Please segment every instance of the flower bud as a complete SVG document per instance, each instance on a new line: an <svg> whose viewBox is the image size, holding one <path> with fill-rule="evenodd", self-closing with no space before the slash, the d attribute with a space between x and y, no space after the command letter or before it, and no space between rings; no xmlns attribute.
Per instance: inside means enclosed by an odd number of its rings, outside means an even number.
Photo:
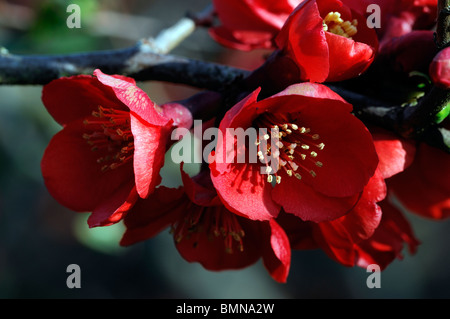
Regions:
<svg viewBox="0 0 450 319"><path fill-rule="evenodd" d="M439 52L434 58L431 63L429 69L429 74L434 84L439 87L446 89L450 89L450 47L447 47Z"/></svg>

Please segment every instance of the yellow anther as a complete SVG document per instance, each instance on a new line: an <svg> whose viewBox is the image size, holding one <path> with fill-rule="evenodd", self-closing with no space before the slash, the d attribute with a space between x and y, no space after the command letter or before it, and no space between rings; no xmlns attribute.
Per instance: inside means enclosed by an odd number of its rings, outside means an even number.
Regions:
<svg viewBox="0 0 450 319"><path fill-rule="evenodd" d="M325 18L324 17L324 22L327 24L331 22L337 23L338 24L344 22L344 20L342 20L341 15L339 12L329 12Z"/></svg>
<svg viewBox="0 0 450 319"><path fill-rule="evenodd" d="M348 38L352 39L352 36L356 35L358 30L357 29L358 22L355 18L351 21L345 21L341 18L341 14L338 12L329 12L323 21L323 30L328 32Z"/></svg>
<svg viewBox="0 0 450 319"><path fill-rule="evenodd" d="M289 162L289 163L291 167L294 171L298 171L297 170L299 167L296 163L292 162Z"/></svg>

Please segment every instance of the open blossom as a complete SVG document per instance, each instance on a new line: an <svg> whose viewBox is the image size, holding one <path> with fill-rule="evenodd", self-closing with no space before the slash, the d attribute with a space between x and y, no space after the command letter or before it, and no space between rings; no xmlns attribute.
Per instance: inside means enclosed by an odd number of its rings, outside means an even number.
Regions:
<svg viewBox="0 0 450 319"><path fill-rule="evenodd" d="M366 8L371 5L377 5L381 11L378 18L380 23L376 30L378 36L380 41L380 47L383 47L385 43L389 41L393 38L402 36L414 30L428 30L432 29L436 21L437 9L438 0L399 0L395 1L389 0L343 0L349 5L357 9L361 12L366 12Z"/></svg>
<svg viewBox="0 0 450 319"><path fill-rule="evenodd" d="M283 229L273 220L261 222L247 219L230 212L221 202L212 185L208 171L204 171L192 178L182 171L183 187L178 189L172 189L161 186L147 199L138 201L124 220L126 230L121 241L121 245L126 246L151 238L166 228L171 227L177 249L183 258L190 262L199 262L205 269L212 270L240 269L255 263L258 259L262 258L264 265L272 277L279 282L285 282L289 272L291 251L288 239Z"/></svg>
<svg viewBox="0 0 450 319"><path fill-rule="evenodd" d="M281 50L295 62L300 70L301 80L314 82L335 81L343 80L358 76L367 69L374 59L378 46L377 36L374 30L367 27L366 19L357 11L343 1L335 0L306 0L301 3L290 16L284 25L276 39L277 46Z"/></svg>
<svg viewBox="0 0 450 319"><path fill-rule="evenodd" d="M381 45L392 38L404 35L414 30L428 30L432 29L435 23L437 15L437 0L411 0L393 1L379 0L379 5L382 11L381 13L384 18L382 22L381 29L376 31L380 32ZM370 3L378 3L376 1Z"/></svg>
<svg viewBox="0 0 450 319"><path fill-rule="evenodd" d="M223 136L223 143L219 141L210 163L212 180L219 195L224 203L231 211L254 220L269 220L278 216L281 209L302 219L317 222L335 219L346 214L357 202L363 189L375 172L378 163L378 159L371 135L363 124L351 114L352 106L328 88L319 84L301 83L289 87L277 95L258 101L258 90L252 93L228 111L221 122L219 128ZM259 133L254 139L245 143L239 142L232 129L240 129L247 130L252 128ZM249 160L243 162L239 159L243 153ZM250 160L256 157L256 161Z"/></svg>
<svg viewBox="0 0 450 319"><path fill-rule="evenodd" d="M316 223L297 220L286 214L281 214L277 220L285 230L291 242L292 249L313 249L320 248L332 259L346 266L356 266L366 267L370 264L377 263L383 270L396 258L401 258L404 242L408 245L411 253L415 253L418 242L414 235L409 223L399 211L389 203L386 197L387 191L385 180L404 171L411 163L415 151L414 146L409 141L398 139L392 134L380 128L372 127L371 131L380 161L376 172L367 184L357 204L349 213L335 220Z"/></svg>
<svg viewBox="0 0 450 319"><path fill-rule="evenodd" d="M383 197L383 190L381 179L375 178L369 185L364 196L355 208L345 216L332 221L317 223L295 220L289 215L283 213L276 219L286 232L290 240L292 249L299 250L321 249L332 259L341 264L350 267L357 266L365 268L371 264L377 264L383 270L396 259L403 259L403 248L407 245L410 255L415 253L420 242L416 237L410 223L403 214L386 199L376 204L376 200ZM375 196L369 193L375 189Z"/></svg>
<svg viewBox="0 0 450 319"><path fill-rule="evenodd" d="M217 41L223 45L236 49L247 50L262 48L269 49L275 47L274 42L274 38L277 34L290 14L301 0L279 0L277 1L263 0L252 1L248 0L213 0L214 9L220 19L221 25L210 29L210 35Z"/></svg>
<svg viewBox="0 0 450 319"><path fill-rule="evenodd" d="M42 99L45 106L54 119L63 126L62 130L53 137L45 151L41 164L42 172L46 186L53 197L63 205L75 211L92 212L88 222L90 226L108 225L119 221L139 197L147 197L161 181L159 171L163 164L166 150L174 120L164 114L164 109L151 101L144 91L137 87L133 79L117 75L109 76L96 69L93 76L83 75L57 79L44 86ZM180 106L172 105L166 109L169 114L185 118L190 116L189 112ZM186 125L188 121L180 121Z"/></svg>
<svg viewBox="0 0 450 319"><path fill-rule="evenodd" d="M442 219L450 217L450 154L424 143L420 143L417 150L416 155L412 164L409 168L389 181L388 185L395 197L410 211L421 216L433 219Z"/></svg>
<svg viewBox="0 0 450 319"><path fill-rule="evenodd" d="M416 237L410 223L402 213L394 206L386 200L380 203L383 215L379 225L372 236L354 246L356 254L356 265L365 268L371 264L377 264L383 270L392 262L396 259L403 259L403 251L406 246L410 254L415 254L420 243Z"/></svg>

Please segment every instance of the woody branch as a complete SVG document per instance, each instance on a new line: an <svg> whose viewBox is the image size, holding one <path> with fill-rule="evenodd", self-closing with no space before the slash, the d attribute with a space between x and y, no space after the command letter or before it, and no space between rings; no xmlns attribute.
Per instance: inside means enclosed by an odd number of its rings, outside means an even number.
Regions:
<svg viewBox="0 0 450 319"><path fill-rule="evenodd" d="M176 56L168 54L170 50L188 36L196 27L195 15L190 18L184 18L171 28L165 30L155 39L144 39L129 48L62 55L12 55L5 49L0 49L0 85L42 85L60 77L84 74L92 74L94 69L99 68L105 73L126 75L140 81L161 81L187 85L198 88L222 92L239 84L240 81L251 73L245 70L215 63ZM444 134L436 134L435 116L450 102L450 91L435 87L414 106L390 106L338 86L328 85L354 106L356 115L364 121L375 123L385 127L405 137L418 139L450 152L450 148L443 139ZM450 0L439 0L437 27L435 36L437 48L441 49L450 45ZM201 25L211 12L202 12ZM185 23L182 28L179 23ZM182 31L187 28L189 32Z"/></svg>

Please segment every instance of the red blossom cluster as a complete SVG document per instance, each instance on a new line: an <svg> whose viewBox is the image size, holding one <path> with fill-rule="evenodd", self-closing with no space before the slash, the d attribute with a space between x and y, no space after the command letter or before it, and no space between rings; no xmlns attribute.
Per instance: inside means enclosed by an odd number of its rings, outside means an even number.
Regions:
<svg viewBox="0 0 450 319"><path fill-rule="evenodd" d="M434 45L432 29L436 19L437 1L339 0L212 0L220 24L210 28L211 36L222 44L237 50L270 49L273 53L266 62L235 87L216 95L205 91L190 99L157 106L138 86L133 79L117 75L107 75L96 69L93 76L76 76L55 80L44 87L42 100L48 111L63 128L51 141L43 157L42 170L46 186L57 201L74 211L90 212L89 227L106 226L122 221L127 227L120 244L126 246L149 239L170 227L178 253L189 262L197 262L210 270L238 269L249 266L261 258L270 275L279 283L288 280L292 250L321 249L332 259L346 266L377 264L383 269L401 255L405 245L414 254L419 243L402 208L427 218L442 219L450 216L450 155L425 143L399 136L388 130L360 120L353 112L353 106L325 84L357 79L368 73L376 65L406 74L412 71L429 72L431 80L441 87L448 87L449 50L438 51ZM193 120L211 120L211 116L201 117L210 109L218 110L208 125L217 127L222 136L194 176L188 175L180 164L182 184L178 189L162 186L160 172L167 152L174 141L171 137L175 129L193 129ZM240 143L229 129L254 129L261 133L255 139ZM375 3L380 7L380 28L369 28L367 6ZM240 161L236 159L243 154L249 158L255 155L258 161ZM275 167L268 159L277 159ZM448 125L448 118L440 124Z"/></svg>

